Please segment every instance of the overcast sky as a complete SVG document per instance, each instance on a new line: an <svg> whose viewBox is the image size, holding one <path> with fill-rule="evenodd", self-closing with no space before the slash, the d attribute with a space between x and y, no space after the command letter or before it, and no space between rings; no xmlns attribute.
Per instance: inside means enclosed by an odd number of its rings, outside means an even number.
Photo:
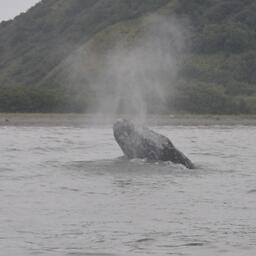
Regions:
<svg viewBox="0 0 256 256"><path fill-rule="evenodd" d="M0 0L0 21L4 20L8 20L13 18L22 12L24 12L36 3L40 1L41 0Z"/></svg>

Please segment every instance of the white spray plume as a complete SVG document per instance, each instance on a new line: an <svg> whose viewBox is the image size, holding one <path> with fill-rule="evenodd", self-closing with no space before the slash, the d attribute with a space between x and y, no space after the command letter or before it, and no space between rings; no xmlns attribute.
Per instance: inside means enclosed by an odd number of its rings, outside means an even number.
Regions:
<svg viewBox="0 0 256 256"><path fill-rule="evenodd" d="M144 122L148 113L158 113L164 111L166 107L166 101L172 90L178 71L178 64L186 47L187 32L182 24L175 19L166 18L155 15L151 15L139 35L133 41L130 45L121 46L118 43L104 54L104 58L100 61L102 64L95 74L88 72L88 64L86 72L83 68L82 61L80 61L78 66L75 58L73 68L81 70L80 75L83 74L86 79L78 79L89 81L90 87L96 89L97 108L93 107L93 111L114 116L118 114L125 114L137 121Z"/></svg>

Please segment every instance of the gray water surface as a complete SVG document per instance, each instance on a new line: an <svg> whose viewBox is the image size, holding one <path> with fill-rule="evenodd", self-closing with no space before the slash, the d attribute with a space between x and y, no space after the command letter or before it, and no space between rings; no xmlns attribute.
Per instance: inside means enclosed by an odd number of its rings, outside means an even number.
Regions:
<svg viewBox="0 0 256 256"><path fill-rule="evenodd" d="M197 170L187 170L183 166L166 163L149 164L141 160L130 161L120 158L122 154L113 138L111 127L2 127L0 133L0 255L20 255L86 256L171 255L256 255L256 180L255 175L256 157L256 126L209 126L205 127L181 126L167 126L155 127L155 130L169 136L173 143L197 165Z"/></svg>

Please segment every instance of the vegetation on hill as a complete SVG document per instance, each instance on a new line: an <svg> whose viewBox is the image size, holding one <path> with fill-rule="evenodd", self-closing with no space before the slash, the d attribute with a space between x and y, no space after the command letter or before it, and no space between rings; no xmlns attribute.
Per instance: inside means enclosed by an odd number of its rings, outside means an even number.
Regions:
<svg viewBox="0 0 256 256"><path fill-rule="evenodd" d="M10 112L80 112L89 111L88 107L93 102L97 104L95 95L101 88L90 84L86 78L86 74L93 74L100 66L100 59L92 53L103 54L118 41L122 41L128 46L140 36L140 32L147 23L146 17L151 13L162 13L167 16L175 16L179 19L185 20L190 32L190 49L182 59L180 65L180 70L175 85L175 90L168 95L168 111L181 111L197 113L256 113L256 2L252 0L150 0L143 1L130 0L44 0L25 13L20 15L13 20L0 23L0 111ZM74 55L79 55L85 69L81 70L75 68L72 62ZM66 77L67 69L70 65L74 68L68 71L79 78L80 72L84 74L80 80L70 79L70 74Z"/></svg>
<svg viewBox="0 0 256 256"><path fill-rule="evenodd" d="M194 30L192 38L192 54L186 60L180 75L183 80L183 85L179 88L181 91L180 95L182 99L178 104L187 111L213 113L256 113L256 75L255 71L256 65L256 17L254 14L256 10L256 2L252 0L214 0L194 0L190 1L180 0L176 10L177 14L189 17Z"/></svg>

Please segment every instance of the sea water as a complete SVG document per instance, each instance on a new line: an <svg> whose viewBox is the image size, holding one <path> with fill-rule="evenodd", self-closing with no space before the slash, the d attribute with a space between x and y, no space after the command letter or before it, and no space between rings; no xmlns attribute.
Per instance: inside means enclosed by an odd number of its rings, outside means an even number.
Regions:
<svg viewBox="0 0 256 256"><path fill-rule="evenodd" d="M256 254L256 127L235 125L231 126L173 126L169 125L152 127L154 130L168 136L176 146L190 158L198 168L189 170L180 165L169 163L148 163L142 160L127 160L121 157L122 153L113 138L111 126L44 126L0 126L0 255L15 255L19 256L38 255L67 256L121 256L202 255L252 256Z"/></svg>

